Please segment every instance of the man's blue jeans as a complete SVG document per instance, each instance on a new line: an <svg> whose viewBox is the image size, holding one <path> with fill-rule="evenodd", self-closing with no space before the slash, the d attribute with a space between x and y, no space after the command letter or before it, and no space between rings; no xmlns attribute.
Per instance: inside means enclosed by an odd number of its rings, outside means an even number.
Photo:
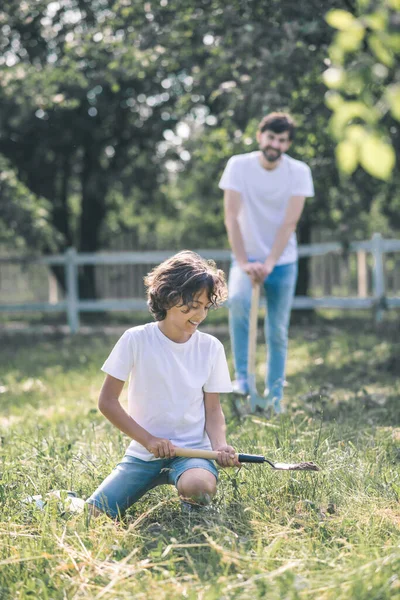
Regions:
<svg viewBox="0 0 400 600"><path fill-rule="evenodd" d="M276 266L270 275L263 282L266 295L267 309L265 320L265 336L267 344L267 366L266 379L267 399L274 404L279 404L283 396L283 390L288 342L288 332L292 302L294 296L298 272L298 262ZM247 387L248 347L249 315L251 302L252 284L250 278L233 259L229 276L229 320L231 341L234 358L235 373L237 381Z"/></svg>

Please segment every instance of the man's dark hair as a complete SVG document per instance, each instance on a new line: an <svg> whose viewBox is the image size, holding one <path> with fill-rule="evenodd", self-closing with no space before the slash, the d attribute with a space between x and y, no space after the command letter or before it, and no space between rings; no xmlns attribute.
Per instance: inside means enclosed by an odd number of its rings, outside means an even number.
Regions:
<svg viewBox="0 0 400 600"><path fill-rule="evenodd" d="M267 115L263 118L259 124L258 129L260 133L261 133L267 130L270 130L278 134L288 131L289 133L289 140L293 141L296 125L294 121L290 115L286 113L274 112Z"/></svg>
<svg viewBox="0 0 400 600"><path fill-rule="evenodd" d="M147 288L147 302L150 312L157 321L161 321L165 319L168 310L174 306L187 306L189 313L195 297L205 289L212 307L217 308L227 297L227 287L224 272L216 267L216 263L212 260L207 260L192 251L184 250L168 259L156 267L144 277L144 281Z"/></svg>

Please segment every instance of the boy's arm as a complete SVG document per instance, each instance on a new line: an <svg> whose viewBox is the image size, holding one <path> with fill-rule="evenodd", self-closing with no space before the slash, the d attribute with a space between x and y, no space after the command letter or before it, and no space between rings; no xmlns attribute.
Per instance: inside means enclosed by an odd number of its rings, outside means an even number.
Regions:
<svg viewBox="0 0 400 600"><path fill-rule="evenodd" d="M106 418L116 427L132 439L136 441L144 447L157 458L169 458L175 455L174 447L169 440L164 439L153 436L136 422L124 409L119 402L119 398L125 382L107 374L100 393L98 404L99 409Z"/></svg>
<svg viewBox="0 0 400 600"><path fill-rule="evenodd" d="M204 392L205 416L205 428L210 440L213 450L219 451L220 455L217 462L223 467L234 466L240 466L240 464L235 458L235 451L232 446L228 445L226 441L226 431L225 420L219 397L219 393Z"/></svg>

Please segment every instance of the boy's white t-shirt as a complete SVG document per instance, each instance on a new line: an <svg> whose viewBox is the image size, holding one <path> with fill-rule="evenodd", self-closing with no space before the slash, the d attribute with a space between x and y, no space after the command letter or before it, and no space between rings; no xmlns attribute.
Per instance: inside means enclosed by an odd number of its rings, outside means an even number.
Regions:
<svg viewBox="0 0 400 600"><path fill-rule="evenodd" d="M234 156L229 159L218 186L224 190L230 189L240 193L242 200L241 208L238 217L238 221L248 258L263 261L267 258L271 251L278 230L283 222L287 205L291 196L301 196L310 197L314 196L313 182L310 168L303 162L294 159L283 153L280 162L276 168L270 171L263 168L259 160L260 153L257 151ZM278 265L290 263L298 259L296 234L294 232L277 262Z"/></svg>
<svg viewBox="0 0 400 600"><path fill-rule="evenodd" d="M163 334L156 323L150 323L143 326L134 327L126 331L119 340L102 367L103 372L125 382L129 377L128 398L128 414L141 426L155 436L169 439L175 446L204 449L211 449L211 444L205 429L205 417L204 392L226 393L232 390L231 382L223 345L218 339L208 334L196 331L186 343L175 343ZM127 454L146 461L153 460L154 456L133 439L127 450Z"/></svg>

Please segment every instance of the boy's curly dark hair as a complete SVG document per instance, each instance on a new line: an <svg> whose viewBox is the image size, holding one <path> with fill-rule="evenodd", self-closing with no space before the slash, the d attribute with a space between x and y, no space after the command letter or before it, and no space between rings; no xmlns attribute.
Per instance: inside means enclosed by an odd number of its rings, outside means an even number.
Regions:
<svg viewBox="0 0 400 600"><path fill-rule="evenodd" d="M164 261L144 277L144 282L147 289L147 302L150 312L157 321L161 321L165 319L168 310L174 306L187 306L189 311L196 295L206 288L209 301L214 309L227 299L227 287L224 272L216 267L216 263L212 260L206 260L196 253L188 250L184 250Z"/></svg>

